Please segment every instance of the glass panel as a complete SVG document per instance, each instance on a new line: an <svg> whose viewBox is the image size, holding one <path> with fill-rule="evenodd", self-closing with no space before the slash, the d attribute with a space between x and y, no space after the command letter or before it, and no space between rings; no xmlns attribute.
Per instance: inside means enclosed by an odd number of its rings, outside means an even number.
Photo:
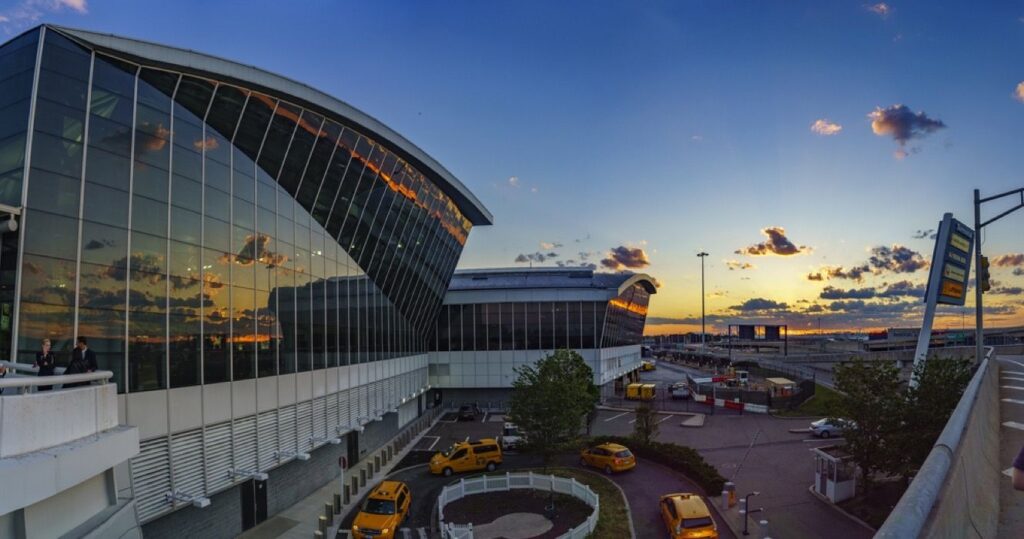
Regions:
<svg viewBox="0 0 1024 539"><path fill-rule="evenodd" d="M318 155L315 163L310 159L313 146L320 135L320 128L323 121L322 117L309 111L304 111L294 130L294 134L288 147L288 153L278 177L279 184L289 193L297 195L297 191L305 173L306 182L314 185L313 197L320 182L330 154L329 143L318 146L327 146L328 155ZM280 106L277 112L279 116L284 112L292 113L290 109ZM261 163L273 156L267 156L267 149L265 145L264 154L261 158ZM305 207L311 207L313 200L299 202ZM265 169L272 175L274 170L271 164ZM266 142L270 143L271 136L274 132L273 126ZM290 122L295 122L289 117Z"/></svg>
<svg viewBox="0 0 1024 539"><path fill-rule="evenodd" d="M165 371L166 367L166 316L162 313L132 312L128 320L128 330L129 336L127 353L129 360L129 391L134 392L161 389L166 389Z"/></svg>
<svg viewBox="0 0 1024 539"><path fill-rule="evenodd" d="M97 365L100 370L108 370L114 373L113 380L117 385L119 393L125 391L125 382L124 369L126 353L125 340L125 315L123 310L96 309L80 307L78 317L78 335L87 338L88 348L96 353ZM65 358L70 359L70 350L64 354ZM65 338L70 339L70 334ZM62 362L59 357L58 363Z"/></svg>
<svg viewBox="0 0 1024 539"><path fill-rule="evenodd" d="M118 227L113 227L88 221L82 221L82 249L81 258L82 262L125 268L127 264L127 241L128 233L126 229Z"/></svg>
<svg viewBox="0 0 1024 539"><path fill-rule="evenodd" d="M25 230L23 250L27 253L31 253L71 260L76 259L78 237L78 224L76 219L60 216L37 210L29 213L24 221Z"/></svg>
<svg viewBox="0 0 1024 539"><path fill-rule="evenodd" d="M36 169L30 171L32 188L29 190L27 204L29 208L39 209L58 214L77 218L79 211L80 183L79 178L73 178Z"/></svg>

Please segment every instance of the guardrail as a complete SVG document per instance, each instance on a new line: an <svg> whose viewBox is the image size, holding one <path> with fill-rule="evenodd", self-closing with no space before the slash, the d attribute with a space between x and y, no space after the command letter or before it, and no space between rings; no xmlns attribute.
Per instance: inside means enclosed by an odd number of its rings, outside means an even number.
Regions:
<svg viewBox="0 0 1024 539"><path fill-rule="evenodd" d="M532 489L555 492L570 495L583 501L593 508L592 514L579 526L558 537L558 539L583 539L593 532L597 525L599 513L599 496L588 487L572 478L564 478L552 475L545 475L527 472L523 473L507 473L503 475L485 475L461 480L457 483L444 487L438 498L438 521L444 539L473 539L472 527L446 524L444 520L444 507L449 503L470 495L518 489Z"/></svg>
<svg viewBox="0 0 1024 539"><path fill-rule="evenodd" d="M38 369L28 365L6 361L0 361L0 365L16 372L14 376L8 375L0 379L0 395L15 394L25 394L40 386L62 386L66 384L99 382L103 385L113 377L113 371L95 371L90 373L72 374L68 375L62 374L57 374L50 376L37 376ZM33 373L27 376L17 375L22 372ZM16 388L14 392L3 391L9 388Z"/></svg>
<svg viewBox="0 0 1024 539"><path fill-rule="evenodd" d="M993 537L999 516L998 425L999 410L997 380L998 370L992 363L993 347L987 347L985 357L974 375L928 456L908 488L875 536L879 538L904 539L922 537ZM982 517L974 518L977 511Z"/></svg>

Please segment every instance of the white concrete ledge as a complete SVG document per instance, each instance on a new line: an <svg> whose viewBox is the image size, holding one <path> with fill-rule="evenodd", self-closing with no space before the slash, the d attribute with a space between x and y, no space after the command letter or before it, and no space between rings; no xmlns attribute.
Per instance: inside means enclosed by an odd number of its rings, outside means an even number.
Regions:
<svg viewBox="0 0 1024 539"><path fill-rule="evenodd" d="M138 428L129 426L119 426L93 435L42 450L7 458L0 458L0 483L3 487L0 497L0 515L26 507L55 495L128 460L139 452Z"/></svg>
<svg viewBox="0 0 1024 539"><path fill-rule="evenodd" d="M118 425L116 387L113 383L25 394L0 396L0 458L7 458L59 445L110 429Z"/></svg>

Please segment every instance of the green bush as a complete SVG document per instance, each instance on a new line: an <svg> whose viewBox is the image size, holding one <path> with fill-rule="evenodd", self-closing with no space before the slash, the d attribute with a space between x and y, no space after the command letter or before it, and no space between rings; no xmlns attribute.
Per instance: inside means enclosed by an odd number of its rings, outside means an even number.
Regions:
<svg viewBox="0 0 1024 539"><path fill-rule="evenodd" d="M600 436L590 439L591 444L616 443L629 447L633 453L640 458L661 464L681 473L694 482L705 491L704 494L714 496L721 493L726 479L695 450L691 448L674 444L654 441L646 444L632 438L617 436Z"/></svg>

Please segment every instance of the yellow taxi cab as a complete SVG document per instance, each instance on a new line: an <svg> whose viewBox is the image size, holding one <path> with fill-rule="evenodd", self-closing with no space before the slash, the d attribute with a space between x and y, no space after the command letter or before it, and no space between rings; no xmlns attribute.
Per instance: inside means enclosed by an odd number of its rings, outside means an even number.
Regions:
<svg viewBox="0 0 1024 539"><path fill-rule="evenodd" d="M636 459L629 449L619 444L611 443L606 443L581 451L580 464L584 466L590 466L602 469L608 474L629 470L636 466Z"/></svg>
<svg viewBox="0 0 1024 539"><path fill-rule="evenodd" d="M656 365L654 361L642 361L640 371L647 372L656 370Z"/></svg>
<svg viewBox="0 0 1024 539"><path fill-rule="evenodd" d="M353 522L351 529L353 539L394 539L397 535L397 529L407 517L411 503L411 495L406 484L398 481L382 481L369 495Z"/></svg>
<svg viewBox="0 0 1024 539"><path fill-rule="evenodd" d="M429 464L431 474L449 476L453 473L483 470L492 471L503 462L502 450L496 439L489 438L472 441L466 441L457 443L447 450L434 455Z"/></svg>
<svg viewBox="0 0 1024 539"><path fill-rule="evenodd" d="M687 493L666 494L660 498L660 509L662 517L672 539L696 538L705 539L718 539L717 527L704 500L699 495Z"/></svg>

